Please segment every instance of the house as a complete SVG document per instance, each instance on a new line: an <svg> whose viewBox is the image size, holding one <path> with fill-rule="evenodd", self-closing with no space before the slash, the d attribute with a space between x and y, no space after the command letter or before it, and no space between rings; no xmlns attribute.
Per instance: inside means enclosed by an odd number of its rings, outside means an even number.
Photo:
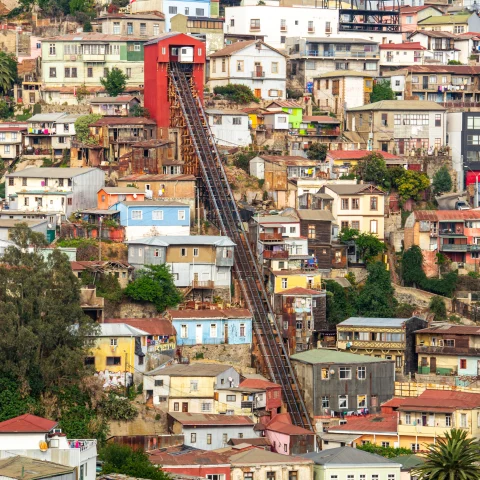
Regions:
<svg viewBox="0 0 480 480"><path fill-rule="evenodd" d="M270 380L259 378L245 378L239 385L239 389L251 389L265 392L265 395L256 394L256 408L265 409L273 419L275 414L279 413L282 405L282 387L278 384L268 381Z"/></svg>
<svg viewBox="0 0 480 480"><path fill-rule="evenodd" d="M203 478L221 480L230 480L230 462L228 458L219 453L181 445L168 447L156 450L150 450L148 453L150 462L164 471L170 474L175 478L184 478L188 475L188 478Z"/></svg>
<svg viewBox="0 0 480 480"><path fill-rule="evenodd" d="M412 454L408 455L401 455L391 458L391 460L401 464L402 465L400 479L403 480L411 480L415 478L417 468L425 463L425 458L419 455Z"/></svg>
<svg viewBox="0 0 480 480"><path fill-rule="evenodd" d="M105 116L128 116L134 106L140 106L141 102L138 97L130 95L122 95L115 97L96 97L89 100L91 107L91 112L94 114L99 114Z"/></svg>
<svg viewBox="0 0 480 480"><path fill-rule="evenodd" d="M244 416L194 413L176 412L169 412L167 417L168 429L171 434L184 434L184 445L207 450L215 450L224 447L230 438L249 438L254 436L254 422L250 417ZM266 454L265 450L259 450L259 452Z"/></svg>
<svg viewBox="0 0 480 480"><path fill-rule="evenodd" d="M15 456L0 460L0 474L2 478L16 480L42 480L46 479L53 480L76 480L77 473L75 468L47 461L34 459L23 456Z"/></svg>
<svg viewBox="0 0 480 480"><path fill-rule="evenodd" d="M442 31L458 34L469 32L476 32L480 31L480 19L476 13L465 12L467 13L462 13L447 15L449 14L431 16L417 22L417 30L425 30Z"/></svg>
<svg viewBox="0 0 480 480"><path fill-rule="evenodd" d="M44 235L47 239L48 220L46 219L0 219L0 240L9 240L11 235L10 231L18 225L21 224L26 224L30 230Z"/></svg>
<svg viewBox="0 0 480 480"><path fill-rule="evenodd" d="M208 81L210 87L223 86L230 84L240 84L248 86L254 93L256 97L268 100L272 98L286 98L286 55L273 47L260 40L250 40L233 43L209 55L210 69Z"/></svg>
<svg viewBox="0 0 480 480"><path fill-rule="evenodd" d="M369 103L373 85L374 75L368 72L352 70L344 71L336 70L320 74L313 79L313 95L321 110L335 114L336 118L343 123L345 119L345 108L352 108Z"/></svg>
<svg viewBox="0 0 480 480"><path fill-rule="evenodd" d="M332 39L332 35L300 37L287 37L286 48L289 55L289 61L288 80L311 92L314 78L329 72L341 70L363 71L374 77L379 76L379 48L378 44L380 39L369 35L367 40L364 36L360 38L355 38L349 33L344 33L340 39L337 35ZM388 39L382 35L381 40Z"/></svg>
<svg viewBox="0 0 480 480"><path fill-rule="evenodd" d="M145 199L145 191L132 187L102 187L97 194L97 208L108 210L112 206L120 202L126 201L131 202L137 201L142 203Z"/></svg>
<svg viewBox="0 0 480 480"><path fill-rule="evenodd" d="M27 154L53 156L57 157L62 156L65 149L69 149L72 144L72 138L75 134L75 121L82 115L77 115L62 113L49 113L47 114L37 114L28 119L28 132L25 136L25 149Z"/></svg>
<svg viewBox="0 0 480 480"><path fill-rule="evenodd" d="M377 187L373 185L360 184L356 185L328 184L320 188L320 193L327 194L333 198L332 205L332 213L334 217L341 229L352 228L360 231L377 235L380 240L384 240L384 211L385 193Z"/></svg>
<svg viewBox="0 0 480 480"><path fill-rule="evenodd" d="M288 118L288 113L286 113L280 109L275 110L267 111L263 112L263 123L261 129L270 132L277 130L282 130L286 131L289 129Z"/></svg>
<svg viewBox="0 0 480 480"><path fill-rule="evenodd" d="M397 408L398 414L398 434L400 442L400 447L410 448L413 452L426 451L428 446L440 438L444 438L445 434L453 428L458 428L466 431L469 438L476 437L479 431L480 407L480 394L455 391L437 390L427 389L417 397L405 398L400 401Z"/></svg>
<svg viewBox="0 0 480 480"><path fill-rule="evenodd" d="M7 477L22 479L23 476L21 466L25 468L24 474L30 475L28 471L32 466L34 472L41 472L41 464L50 465L54 462L59 476L58 480L70 478L59 473L62 469L66 475L65 467L73 468L76 472L71 480L75 480L79 474L86 480L95 480L96 475L97 445L97 440L68 439L58 426L58 422L30 414L25 414L0 422L0 475ZM3 470L6 465L19 467L19 475L15 477ZM34 475L30 478L51 478L48 474L43 477ZM52 472L54 478L56 473Z"/></svg>
<svg viewBox="0 0 480 480"><path fill-rule="evenodd" d="M2 159L7 162L13 160L23 152L24 146L25 136L27 133L27 127L26 125L11 123L13 124L4 123L0 123L0 155Z"/></svg>
<svg viewBox="0 0 480 480"><path fill-rule="evenodd" d="M152 139L148 140L140 141L131 144L131 152L125 155L130 162L128 174L141 174L145 173L154 174L181 174L183 170L183 161L177 158L173 158L174 154L174 143L167 140L157 139Z"/></svg>
<svg viewBox="0 0 480 480"><path fill-rule="evenodd" d="M217 390L216 394L218 398L215 404L216 408L215 413L221 414L238 415L244 415L261 417L264 413L265 403L265 398L266 394L265 389L258 389L238 386L225 389Z"/></svg>
<svg viewBox="0 0 480 480"><path fill-rule="evenodd" d="M252 480L260 480L268 477L271 480L296 480L309 480L313 478L312 465L311 460L303 458L300 456L292 456L282 455L278 453L266 451L260 448L249 448L239 452L233 448L230 452L224 452L224 456L228 454L231 464L231 480L241 480L245 478Z"/></svg>
<svg viewBox="0 0 480 480"><path fill-rule="evenodd" d="M295 101L291 100L279 100L269 103L265 108L270 111L282 110L283 112L288 113L288 128L299 129L302 123L303 108L300 104Z"/></svg>
<svg viewBox="0 0 480 480"><path fill-rule="evenodd" d="M400 66L409 66L415 63L422 64L424 63L424 57L426 48L417 41L409 41L409 42L394 44L379 44L380 54L380 70L385 71L396 69Z"/></svg>
<svg viewBox="0 0 480 480"><path fill-rule="evenodd" d="M365 355L374 355L379 358L395 361L395 370L400 373L407 374L415 373L417 369L418 357L415 346L415 331L427 327L427 321L417 317L405 318L373 318L351 317L337 325L337 349Z"/></svg>
<svg viewBox="0 0 480 480"><path fill-rule="evenodd" d="M385 100L375 103L353 108L347 109L347 125L349 130L357 133L363 138L364 144L368 150L378 150L403 155L409 155L413 152L437 149L445 145L446 135L446 119L445 108L433 101L404 100Z"/></svg>
<svg viewBox="0 0 480 480"><path fill-rule="evenodd" d="M144 374L143 388L146 401L155 405L160 405L167 408L169 412L212 413L219 408L217 404L218 399L217 390L230 388L240 383L240 378L238 373L234 368L227 365L204 363L194 363L189 365L185 364L175 364L168 366L160 366Z"/></svg>
<svg viewBox="0 0 480 480"><path fill-rule="evenodd" d="M432 5L428 5L410 6L406 5L400 7L400 19L402 31L404 34L408 35L409 32L414 32L418 30L418 22L430 17L441 16L443 13L441 9Z"/></svg>
<svg viewBox="0 0 480 480"><path fill-rule="evenodd" d="M108 324L110 323L101 323L96 334L92 336L91 341L92 345L90 349L89 354L85 359L85 364L92 367L96 374L104 383L105 388L113 386L129 386L135 383L141 383L145 368L144 361L145 354L142 349L142 337L147 337L149 333L124 323Z"/></svg>
<svg viewBox="0 0 480 480"><path fill-rule="evenodd" d="M328 415L333 416L341 416L359 412L375 413L379 411L381 403L393 397L394 391L395 368L393 360L371 357L327 349L314 349L292 355L291 361L296 373L300 387L304 393L305 402L308 410L314 416Z"/></svg>
<svg viewBox="0 0 480 480"><path fill-rule="evenodd" d="M129 13L109 13L99 16L95 20L101 28L101 33L107 35L117 35L122 37L129 36L140 38L153 38L166 31L165 28L165 15L158 11L150 13L135 14Z"/></svg>
<svg viewBox="0 0 480 480"><path fill-rule="evenodd" d="M449 60L459 61L460 52L456 45L457 35L449 32L428 30L418 30L409 35L409 39L411 43L420 44L423 48L423 61L417 60L421 63L433 62L442 65L447 65ZM417 59L422 56L417 54Z"/></svg>
<svg viewBox="0 0 480 480"><path fill-rule="evenodd" d="M142 268L146 265L155 265L168 264L174 277L174 282L177 287L186 288L188 293L192 292L194 298L198 297L204 300L208 297L212 300L214 295L230 300L230 293L232 269L234 260L234 249L235 245L228 237L216 236L196 235L198 236L157 236L138 239L130 241L128 245L128 253L129 263L136 268Z"/></svg>
<svg viewBox="0 0 480 480"><path fill-rule="evenodd" d="M251 137L248 124L248 115L242 111L230 110L207 109L206 112L208 116L209 125L212 133L218 145L222 145L230 147L235 146L247 146L251 144Z"/></svg>
<svg viewBox="0 0 480 480"><path fill-rule="evenodd" d="M209 55L221 49L225 46L224 37L224 21L223 18L187 15L179 13L171 18L171 31L187 34L193 34L205 40L206 46L206 54Z"/></svg>
<svg viewBox="0 0 480 480"><path fill-rule="evenodd" d="M83 84L87 87L88 96L104 91L99 79L103 77L114 67L119 68L127 77L127 85L125 93L130 92L139 92L143 90L144 79L143 70L144 64L143 45L147 41L147 37L124 35L82 32L42 38L42 81L41 94L43 99L49 103L60 103L77 104L76 89Z"/></svg>
<svg viewBox="0 0 480 480"><path fill-rule="evenodd" d="M190 235L190 210L186 204L179 202L164 200L147 200L142 202L134 201L125 201L115 204L110 207L111 210L116 210L120 212L120 224L125 227L126 236L126 240L130 241L138 238L165 235Z"/></svg>
<svg viewBox="0 0 480 480"><path fill-rule="evenodd" d="M354 442L362 435L354 434L346 435L334 433L330 433L329 432L317 434L321 441L321 450L326 450L346 446L354 448Z"/></svg>
<svg viewBox="0 0 480 480"><path fill-rule="evenodd" d="M480 345L480 329L474 326L442 324L416 331L416 351L418 355L418 374L442 375L446 375L450 376L455 375L463 377L468 376L477 377L480 365L480 354L477 345Z"/></svg>
<svg viewBox="0 0 480 480"><path fill-rule="evenodd" d="M435 264L436 254L439 252L446 256L450 261L458 263L460 267L473 271L477 269L480 249L476 239L480 232L480 212L476 210L464 210L460 211L440 210L429 211L425 210L419 210L410 214L405 223L405 233L404 244L407 249L414 245L419 245L425 260L424 269L428 276L437 276L439 266Z"/></svg>
<svg viewBox="0 0 480 480"><path fill-rule="evenodd" d="M230 345L245 344L251 344L252 340L252 315L249 310L238 308L225 308L227 309L201 310L167 310L166 316L172 323L175 329L178 333L178 337L177 341L178 345L211 345L226 344Z"/></svg>
<svg viewBox="0 0 480 480"><path fill-rule="evenodd" d="M318 478L343 478L341 479L355 478L357 472L362 472L359 477L361 479L373 479L392 480L400 478L400 474L401 464L395 462L382 456L370 453L354 448L344 446L318 452L306 453L301 457L310 459L314 461L314 475Z"/></svg>
<svg viewBox="0 0 480 480"><path fill-rule="evenodd" d="M6 196L8 200L10 209L26 212L33 211L39 211L57 216L58 220L62 218L67 218L75 211L96 207L98 190L104 186L104 180L105 176L102 170L94 168L43 168L33 167L6 174Z"/></svg>
<svg viewBox="0 0 480 480"><path fill-rule="evenodd" d="M118 281L121 287L122 288L126 288L129 282L132 278L133 268L128 263L120 261L78 261L74 260L70 262L72 270L76 277L80 279L86 274L91 275L95 280L98 275L113 275Z"/></svg>

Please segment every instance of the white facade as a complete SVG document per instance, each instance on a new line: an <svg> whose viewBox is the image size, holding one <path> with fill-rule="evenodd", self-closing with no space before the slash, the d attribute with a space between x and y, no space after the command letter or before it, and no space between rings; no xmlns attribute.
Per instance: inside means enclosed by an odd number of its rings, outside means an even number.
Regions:
<svg viewBox="0 0 480 480"><path fill-rule="evenodd" d="M242 112L222 110L205 110L208 115L210 128L217 144L230 147L243 146L247 146L251 144L251 138L248 121L249 119L248 115Z"/></svg>
<svg viewBox="0 0 480 480"><path fill-rule="evenodd" d="M165 31L168 32L171 30L171 18L179 13L187 16L210 17L210 2L203 0L163 0L163 12L165 15Z"/></svg>
<svg viewBox="0 0 480 480"><path fill-rule="evenodd" d="M269 112L271 113L265 112L264 115L264 124L267 129L282 130L289 130L288 113L281 111L276 112Z"/></svg>
<svg viewBox="0 0 480 480"><path fill-rule="evenodd" d="M190 286L195 279L202 281L213 281L216 288L223 288L230 287L231 283L231 267L225 266L219 266L212 264L201 264L199 263L186 265L185 263L167 263L174 277L174 282L177 287L182 288Z"/></svg>
<svg viewBox="0 0 480 480"><path fill-rule="evenodd" d="M452 167L457 173L457 191L462 192L464 189L464 179L465 173L463 168L462 147L462 134L463 112L448 112L446 115L446 129L448 141L452 158Z"/></svg>
<svg viewBox="0 0 480 480"><path fill-rule="evenodd" d="M10 129L0 124L0 158L7 160L12 160L18 155L22 154L23 147L22 147L24 135L27 132L16 127Z"/></svg>
<svg viewBox="0 0 480 480"><path fill-rule="evenodd" d="M130 226L126 225L125 228L125 240L127 241L153 236L171 236L175 235L182 236L190 234L190 226L171 225L163 226L144 225L140 226Z"/></svg>
<svg viewBox="0 0 480 480"><path fill-rule="evenodd" d="M430 57L429 52L426 52L423 48L419 48L416 50L409 48L399 48L401 47L390 48L388 46L380 46L380 67L393 67L408 66L416 64L424 64L424 57Z"/></svg>
<svg viewBox="0 0 480 480"><path fill-rule="evenodd" d="M269 99L286 98L286 57L262 42L252 43L248 42L248 46L236 52L223 56L221 50L215 53L210 59L210 69L209 84L212 89L216 86L224 86L231 83L245 85L252 89L258 98Z"/></svg>
<svg viewBox="0 0 480 480"><path fill-rule="evenodd" d="M336 77L330 76L324 78L320 76L314 83L314 87L313 94L315 99L322 108L333 110L337 107L337 112L342 109L353 108L365 105L365 85L366 81L373 82L372 78L365 74L365 76L352 76L348 75L348 71ZM334 82L338 80L340 92L334 95ZM338 102L343 102L343 107L338 104ZM343 112L337 116L344 117Z"/></svg>

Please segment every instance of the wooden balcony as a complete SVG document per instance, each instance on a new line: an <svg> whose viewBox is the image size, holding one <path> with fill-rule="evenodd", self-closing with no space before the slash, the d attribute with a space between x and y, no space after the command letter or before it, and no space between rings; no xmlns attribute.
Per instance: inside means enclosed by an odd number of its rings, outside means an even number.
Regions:
<svg viewBox="0 0 480 480"><path fill-rule="evenodd" d="M213 289L215 288L213 280L207 280L203 281L195 280L192 283L193 290L194 289Z"/></svg>
<svg viewBox="0 0 480 480"><path fill-rule="evenodd" d="M282 234L280 233L260 233L260 240L263 241L278 241L283 239Z"/></svg>
<svg viewBox="0 0 480 480"><path fill-rule="evenodd" d="M437 346L416 345L416 353L438 354L455 355L471 355L475 356L480 355L480 349L467 347L443 346L435 345Z"/></svg>
<svg viewBox="0 0 480 480"><path fill-rule="evenodd" d="M263 253L263 258L266 259L288 259L290 253L286 250L273 251L269 250L264 250Z"/></svg>

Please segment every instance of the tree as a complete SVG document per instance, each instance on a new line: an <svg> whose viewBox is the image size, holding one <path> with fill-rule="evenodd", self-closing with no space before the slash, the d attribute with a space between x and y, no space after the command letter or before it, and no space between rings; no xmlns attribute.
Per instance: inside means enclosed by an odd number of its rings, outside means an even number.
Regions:
<svg viewBox="0 0 480 480"><path fill-rule="evenodd" d="M320 142L313 142L307 150L306 153L307 154L307 158L314 160L324 161L326 158L326 154L327 156L328 149L327 145L319 143Z"/></svg>
<svg viewBox="0 0 480 480"><path fill-rule="evenodd" d="M135 105L130 109L129 116L134 117L141 117L150 118L150 113L148 109L137 104L138 105Z"/></svg>
<svg viewBox="0 0 480 480"><path fill-rule="evenodd" d="M182 297L179 291L174 284L173 276L168 266L164 264L162 265L147 265L145 269L139 271L135 280L129 284L125 290L125 295L134 300L142 302L150 302L154 304L159 312L163 312L166 308L175 306L181 301Z"/></svg>
<svg viewBox="0 0 480 480"><path fill-rule="evenodd" d="M358 449L366 452L382 456L388 458L392 458L396 457L400 455L408 455L412 454L412 450L406 448L398 447L385 447L367 442L365 444L357 446Z"/></svg>
<svg viewBox="0 0 480 480"><path fill-rule="evenodd" d="M452 188L452 180L449 172L447 167L444 165L434 174L432 183L433 187L433 191L435 195L440 195L443 193L450 192Z"/></svg>
<svg viewBox="0 0 480 480"><path fill-rule="evenodd" d="M118 67L114 67L108 71L106 76L100 79L101 84L105 89L110 96L115 97L124 92L126 85L127 81L127 77Z"/></svg>
<svg viewBox="0 0 480 480"><path fill-rule="evenodd" d="M387 80L380 80L382 81L377 81L374 85L372 89L372 93L370 95L370 103L378 102L384 100L395 100L395 95L391 87L391 82Z"/></svg>
<svg viewBox="0 0 480 480"><path fill-rule="evenodd" d="M401 263L402 263L402 278L405 286L417 288L421 285L425 277L425 274L423 270L423 260L424 262L422 251L418 245L412 245L409 249L403 252Z"/></svg>
<svg viewBox="0 0 480 480"><path fill-rule="evenodd" d="M3 99L0 99L0 119L7 119L13 116L14 112L12 105L13 102L11 103Z"/></svg>
<svg viewBox="0 0 480 480"><path fill-rule="evenodd" d="M218 86L214 87L213 91L215 95L222 95L225 99L241 104L245 104L253 102L259 103L259 98L255 97L254 93L247 85L235 84L228 84L225 86Z"/></svg>
<svg viewBox="0 0 480 480"><path fill-rule="evenodd" d="M17 61L16 57L12 54L0 51L0 94L7 95L10 90L17 79Z"/></svg>
<svg viewBox="0 0 480 480"><path fill-rule="evenodd" d="M438 296L436 296L431 298L430 302L429 307L430 312L434 314L434 320L439 321L446 320L447 316L447 312L446 305L444 299Z"/></svg>
<svg viewBox="0 0 480 480"><path fill-rule="evenodd" d="M384 185L391 189L398 189L398 183L400 179L406 171L403 167L399 166L395 166L387 169L387 177L386 181Z"/></svg>
<svg viewBox="0 0 480 480"><path fill-rule="evenodd" d="M76 137L79 142L89 144L96 143L96 141L90 136L90 132L89 125L94 123L103 116L99 114L88 114L90 115L85 115L78 118L77 119L74 124Z"/></svg>
<svg viewBox="0 0 480 480"><path fill-rule="evenodd" d="M382 185L388 176L386 164L383 156L380 153L374 152L360 159L355 169L356 175L362 180L366 182L372 182L378 185Z"/></svg>
<svg viewBox="0 0 480 480"><path fill-rule="evenodd" d="M378 317L383 318L394 317L396 308L398 303L394 297L394 289L391 282L390 274L382 262L370 263L367 268L368 274L365 284L358 295L357 304L357 311L360 316L369 317Z"/></svg>
<svg viewBox="0 0 480 480"><path fill-rule="evenodd" d="M128 446L115 443L109 443L100 451L100 457L103 461L102 470L102 474L119 473L131 477L155 480L169 480L169 476L160 469L151 463L148 455L141 449L133 450Z"/></svg>
<svg viewBox="0 0 480 480"><path fill-rule="evenodd" d="M427 453L425 456L426 461L413 472L414 475L418 475L419 480L472 480L480 478L480 447L478 441L473 438L468 438L468 431L461 429L452 429L445 433L445 438L438 437L435 443L427 445Z"/></svg>
<svg viewBox="0 0 480 480"><path fill-rule="evenodd" d="M346 229L342 229L338 237L341 242L345 243L350 241L354 241L360 254L360 257L367 263L385 251L387 250L384 242L380 241L375 234L364 232L360 233L357 229L347 228Z"/></svg>
<svg viewBox="0 0 480 480"><path fill-rule="evenodd" d="M90 20L88 20L84 22L83 27L83 32L93 32L93 27ZM77 96L78 98L78 93Z"/></svg>
<svg viewBox="0 0 480 480"><path fill-rule="evenodd" d="M76 89L76 97L78 104L81 104L83 101L89 94L90 93L88 89L84 83L83 85L82 85ZM85 29L84 27L84 31L86 31Z"/></svg>
<svg viewBox="0 0 480 480"><path fill-rule="evenodd" d="M430 185L430 181L428 177L425 173L412 170L406 170L403 175L399 178L398 183L398 192L400 196L403 200L413 199L414 200L420 200L420 193L427 189Z"/></svg>
<svg viewBox="0 0 480 480"><path fill-rule="evenodd" d="M327 298L326 311L327 309L327 323L330 325L335 325L354 315L355 313L356 292L354 288L345 288L343 287L333 280L326 280L325 282Z"/></svg>

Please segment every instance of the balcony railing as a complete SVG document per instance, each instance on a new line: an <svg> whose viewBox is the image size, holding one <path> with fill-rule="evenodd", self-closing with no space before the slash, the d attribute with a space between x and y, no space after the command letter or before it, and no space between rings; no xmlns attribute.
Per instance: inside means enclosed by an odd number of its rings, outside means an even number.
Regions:
<svg viewBox="0 0 480 480"><path fill-rule="evenodd" d="M463 85L456 85L449 83L429 83L428 84L420 83L412 83L412 91L419 90L427 90L438 91L440 87L450 86L453 88L444 90L445 94L450 92L453 93L472 92L476 90L475 86L473 84Z"/></svg>
<svg viewBox="0 0 480 480"><path fill-rule="evenodd" d="M198 281L200 280L193 280L192 285L193 288L196 289L213 289L215 288L214 281L212 280Z"/></svg>
<svg viewBox="0 0 480 480"><path fill-rule="evenodd" d="M265 78L265 73L262 69L262 71L252 71L251 74L252 78Z"/></svg>
<svg viewBox="0 0 480 480"><path fill-rule="evenodd" d="M83 61L86 62L104 62L105 60L105 54L85 54L84 52L83 57Z"/></svg>
<svg viewBox="0 0 480 480"><path fill-rule="evenodd" d="M439 354L437 353L460 355L480 355L480 347L479 349L467 347L443 346L434 346L416 345L416 353L420 353Z"/></svg>
<svg viewBox="0 0 480 480"><path fill-rule="evenodd" d="M451 101L447 102L436 102L446 108L476 108L480 107L480 102L470 102L454 101Z"/></svg>
<svg viewBox="0 0 480 480"><path fill-rule="evenodd" d="M379 55L378 52L353 52L347 51L323 50L305 50L304 56L320 57L335 58L356 58L360 59L373 58L378 58Z"/></svg>
<svg viewBox="0 0 480 480"><path fill-rule="evenodd" d="M451 252L476 252L480 251L480 245L472 244L440 244L440 251Z"/></svg>
<svg viewBox="0 0 480 480"><path fill-rule="evenodd" d="M288 259L290 253L286 250L273 251L269 250L264 250L263 253L263 258L266 259Z"/></svg>
<svg viewBox="0 0 480 480"><path fill-rule="evenodd" d="M275 241L282 240L283 238L281 233L260 233L260 240L263 241Z"/></svg>
<svg viewBox="0 0 480 480"><path fill-rule="evenodd" d="M142 136L144 135L138 136L120 136L116 138L112 136L109 137L109 142L110 144L115 143L132 143L147 140Z"/></svg>
<svg viewBox="0 0 480 480"><path fill-rule="evenodd" d="M244 409L252 409L253 407L253 401L242 401L241 404L241 408Z"/></svg>

